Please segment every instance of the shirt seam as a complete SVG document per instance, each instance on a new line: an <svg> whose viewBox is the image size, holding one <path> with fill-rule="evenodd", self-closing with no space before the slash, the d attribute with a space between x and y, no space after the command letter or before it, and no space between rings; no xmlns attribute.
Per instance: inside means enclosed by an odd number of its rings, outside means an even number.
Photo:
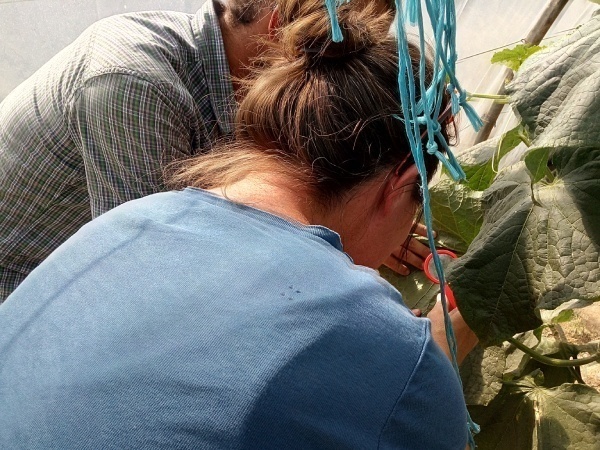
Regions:
<svg viewBox="0 0 600 450"><path fill-rule="evenodd" d="M422 345L420 353L416 363L411 373L401 391L399 395L393 405L383 425L379 434L378 439L377 449L381 449L381 441L384 433L388 426L395 411L397 407L401 401L405 393L407 388L412 381L424 357L425 351L426 346L429 341L427 334L427 325L422 328Z"/></svg>

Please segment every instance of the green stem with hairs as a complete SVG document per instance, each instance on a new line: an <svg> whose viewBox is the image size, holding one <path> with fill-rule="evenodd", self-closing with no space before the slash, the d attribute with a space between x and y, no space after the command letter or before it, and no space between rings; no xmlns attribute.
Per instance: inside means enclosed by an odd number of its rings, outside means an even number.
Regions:
<svg viewBox="0 0 600 450"><path fill-rule="evenodd" d="M508 339L508 341L517 348L533 358L534 360L547 365L557 367L576 367L585 365L591 363L600 361L600 354L596 354L588 358L572 360L567 360L548 357L540 354L513 338Z"/></svg>

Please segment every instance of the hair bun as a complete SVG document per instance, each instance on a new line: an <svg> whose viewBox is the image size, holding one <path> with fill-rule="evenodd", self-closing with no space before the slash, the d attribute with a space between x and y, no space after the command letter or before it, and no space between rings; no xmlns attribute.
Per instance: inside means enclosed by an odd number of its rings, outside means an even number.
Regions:
<svg viewBox="0 0 600 450"><path fill-rule="evenodd" d="M304 53L308 58L329 59L335 59L345 57L369 47L373 42L369 37L368 33L357 35L356 33L348 32L348 29L341 29L344 37L341 42L335 42L329 37L323 41L312 40L299 49L299 53Z"/></svg>
<svg viewBox="0 0 600 450"><path fill-rule="evenodd" d="M343 37L342 41L338 43L334 42L331 37L331 23L323 0L302 0L302 5L297 7L294 15L285 20L279 36L284 54L291 59L303 57L313 61L344 58L368 48L385 39L388 33L392 17L388 10L382 10L377 1L367 2L353 1L338 7L338 18ZM296 5L301 0L295 0Z"/></svg>

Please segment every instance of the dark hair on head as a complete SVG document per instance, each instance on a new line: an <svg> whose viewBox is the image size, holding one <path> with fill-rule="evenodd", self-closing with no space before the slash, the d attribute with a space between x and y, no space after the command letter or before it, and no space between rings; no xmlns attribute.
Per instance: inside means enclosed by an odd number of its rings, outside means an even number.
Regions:
<svg viewBox="0 0 600 450"><path fill-rule="evenodd" d="M248 25L254 23L262 9L268 6L272 6L273 8L277 5L275 0L231 0L225 5L219 0L212 0L214 5L215 11L218 17L222 17L227 11L230 15L231 19L231 25Z"/></svg>
<svg viewBox="0 0 600 450"><path fill-rule="evenodd" d="M253 23L257 18L260 12L264 8L269 7L273 8L278 7L280 11L286 10L287 14L280 18L281 25L289 24L296 14L294 10L300 4L295 0L229 0L226 7L220 0L213 0L217 14L219 17L228 9L233 19L233 24L246 25ZM368 1L375 3L380 11L386 10L395 11L395 4L394 0L351 0L357 3Z"/></svg>
<svg viewBox="0 0 600 450"><path fill-rule="evenodd" d="M397 84L398 62L396 41L388 34L391 19L389 11L382 14L370 1L354 0L337 8L344 41L336 44L330 39L330 24L323 0L280 0L280 16L286 25L281 28L275 43L253 76L246 84L244 96L235 119L235 141L198 158L177 175L174 180L177 186L188 185L209 189L233 183L273 161L304 184L312 188L317 198L325 202L337 201L362 182L399 167L402 172L414 164L403 124ZM428 175L433 174L438 163L437 158L426 153L425 158ZM412 45L412 60L418 77L419 49ZM448 127L442 125L445 134Z"/></svg>

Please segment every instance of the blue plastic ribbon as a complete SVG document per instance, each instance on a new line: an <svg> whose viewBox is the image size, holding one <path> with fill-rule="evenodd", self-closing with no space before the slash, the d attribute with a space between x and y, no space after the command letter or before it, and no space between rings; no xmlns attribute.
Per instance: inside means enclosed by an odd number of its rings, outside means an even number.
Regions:
<svg viewBox="0 0 600 450"><path fill-rule="evenodd" d="M337 15L337 7L345 3L347 3L351 0L324 0L328 11L332 29L332 41L338 43L343 41L343 35L339 23Z"/></svg>
<svg viewBox="0 0 600 450"><path fill-rule="evenodd" d="M456 78L455 69L457 59L456 46L456 16L454 0L424 0L435 38L434 71L431 84L426 86L426 72L427 68L425 36L421 0L395 0L397 14L396 27L399 65L398 80L402 118L394 116L404 123L412 154L420 176L423 199L423 219L427 228L427 237L436 270L439 276L446 335L451 355L451 360L459 382L462 386L457 360L457 345L449 314L445 290L446 281L441 262L434 242L430 194L424 157L424 150L438 158L452 178L457 181L465 178L465 173L443 137L439 120L438 122L445 88L450 95L453 116L462 108L475 130L479 130L483 124L475 110L467 101L467 95ZM407 23L418 27L420 48L419 75L419 85L417 90L405 26ZM350 0L325 0L331 18L332 30L332 38L336 43L343 39L337 18L336 6ZM468 415L469 443L475 449L473 433L479 433L479 427ZM426 148L423 150L422 126L426 127ZM438 141L444 147L445 155L440 151ZM416 100L418 91L421 99Z"/></svg>

